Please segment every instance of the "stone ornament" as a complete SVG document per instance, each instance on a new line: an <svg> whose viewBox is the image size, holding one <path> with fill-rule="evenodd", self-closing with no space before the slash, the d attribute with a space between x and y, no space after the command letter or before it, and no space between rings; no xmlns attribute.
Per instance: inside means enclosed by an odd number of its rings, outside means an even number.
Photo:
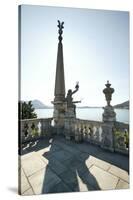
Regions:
<svg viewBox="0 0 133 200"><path fill-rule="evenodd" d="M105 85L106 87L103 91L103 92L105 95L106 100L107 102L107 106L110 106L110 103L112 99L112 95L114 92L115 91L114 88L109 87L112 85L109 83L109 81L107 81L107 83Z"/></svg>
<svg viewBox="0 0 133 200"><path fill-rule="evenodd" d="M59 42L61 42L63 38L62 37L63 30L64 26L64 22L60 22L58 19L58 25L56 26L60 29L58 31L59 35L58 40L59 38Z"/></svg>

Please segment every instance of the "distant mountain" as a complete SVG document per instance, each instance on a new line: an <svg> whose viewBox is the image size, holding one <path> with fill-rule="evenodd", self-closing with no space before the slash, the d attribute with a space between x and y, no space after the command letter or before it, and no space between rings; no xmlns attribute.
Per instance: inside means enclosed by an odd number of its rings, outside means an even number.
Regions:
<svg viewBox="0 0 133 200"><path fill-rule="evenodd" d="M77 108L84 108L82 109L91 108L103 108L100 106L77 106Z"/></svg>
<svg viewBox="0 0 133 200"><path fill-rule="evenodd" d="M129 101L125 101L127 102L124 102L120 104L115 105L114 108L120 108L125 109L129 109Z"/></svg>
<svg viewBox="0 0 133 200"><path fill-rule="evenodd" d="M35 109L40 109L49 108L51 108L40 101L36 99L32 101L32 104Z"/></svg>

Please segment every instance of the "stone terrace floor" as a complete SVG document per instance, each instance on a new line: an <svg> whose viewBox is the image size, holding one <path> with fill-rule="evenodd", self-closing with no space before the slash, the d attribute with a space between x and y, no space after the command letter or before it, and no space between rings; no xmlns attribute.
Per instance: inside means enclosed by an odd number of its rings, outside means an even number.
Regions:
<svg viewBox="0 0 133 200"><path fill-rule="evenodd" d="M129 162L128 157L117 153L113 153L103 150L99 147L88 143L82 143L78 144L73 141L67 141L64 137L55 136L54 138L41 140L28 144L23 147L22 155L20 156L21 162L20 172L21 192L22 195L27 195L49 193L68 192L81 191L100 190L123 189L129 188L129 171L128 173L129 165L128 167Z"/></svg>

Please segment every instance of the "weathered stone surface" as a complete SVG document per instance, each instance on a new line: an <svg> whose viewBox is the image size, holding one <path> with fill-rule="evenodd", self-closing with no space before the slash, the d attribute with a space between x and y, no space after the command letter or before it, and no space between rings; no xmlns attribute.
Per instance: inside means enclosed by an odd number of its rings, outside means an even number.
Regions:
<svg viewBox="0 0 133 200"><path fill-rule="evenodd" d="M54 158L58 160L61 160L62 162L66 160L71 158L71 154L70 154L67 152L63 150L62 151L58 151L54 153Z"/></svg>
<svg viewBox="0 0 133 200"><path fill-rule="evenodd" d="M53 139L50 143L44 140L40 141L39 147L37 146L34 152L21 156L22 164L24 163L25 168L28 173L22 172L22 189L23 195L28 195L32 194L32 188L33 190L33 194L54 193L59 192L63 192L82 191L112 189L127 188L128 184L126 180L122 179L125 177L119 178L118 175L122 171L120 170L124 171L124 174L129 174L125 171L128 170L128 157L114 153L102 150L96 146L84 143L78 144L72 141L67 141L62 137L58 136ZM114 165L120 166L116 168ZM114 168L117 169L117 174ZM120 169L121 167L125 170ZM70 146L70 151L68 150ZM35 163L33 168L33 163ZM31 151L31 149L28 150Z"/></svg>
<svg viewBox="0 0 133 200"><path fill-rule="evenodd" d="M50 191L50 193L58 193L71 192L71 188L68 187L65 183L61 182L60 182L54 186Z"/></svg>
<svg viewBox="0 0 133 200"><path fill-rule="evenodd" d="M120 179L116 187L116 189L129 189L129 184L126 182Z"/></svg>
<svg viewBox="0 0 133 200"><path fill-rule="evenodd" d="M21 167L20 174L20 193L23 194L26 190L30 189L30 185L27 178L24 173L22 168Z"/></svg>
<svg viewBox="0 0 133 200"><path fill-rule="evenodd" d="M56 72L55 85L55 89L54 93L55 97L55 101L60 101L64 100L65 96L65 82L64 69L63 54L63 45L62 43L58 43L57 61L56 68Z"/></svg>
<svg viewBox="0 0 133 200"><path fill-rule="evenodd" d="M114 151L114 138L113 133L114 135L113 130L113 124L111 123L112 124L108 123L103 123L102 128L102 132L103 130L102 135L102 140L101 147L105 149L107 149L111 151Z"/></svg>
<svg viewBox="0 0 133 200"><path fill-rule="evenodd" d="M96 166L92 166L90 169L90 173L95 177L96 183L99 187L102 190L106 190L115 189L118 181L118 178L115 176L101 169ZM92 182L89 183L95 187L95 184Z"/></svg>
<svg viewBox="0 0 133 200"><path fill-rule="evenodd" d="M93 165L97 166L107 171L111 166L112 165L102 160L96 158L92 156L88 156L90 157L86 160L86 164L89 169L92 165Z"/></svg>
<svg viewBox="0 0 133 200"><path fill-rule="evenodd" d="M53 188L61 181L59 177L54 173L49 169L51 168L44 168L41 170L29 177L29 181L35 193L35 194L48 193L52 191L52 187Z"/></svg>
<svg viewBox="0 0 133 200"><path fill-rule="evenodd" d="M52 171L56 173L58 175L59 175L68 169L63 165L64 164L60 162L54 158L54 159L51 160L49 164L50 169L52 169Z"/></svg>
<svg viewBox="0 0 133 200"><path fill-rule="evenodd" d="M114 175L126 181L127 182L129 182L129 177L127 172L115 166L111 166L108 172L109 172Z"/></svg>
<svg viewBox="0 0 133 200"><path fill-rule="evenodd" d="M34 195L34 193L32 189L33 188L31 188L27 190L22 194L26 196L29 195Z"/></svg>
<svg viewBox="0 0 133 200"><path fill-rule="evenodd" d="M75 172L79 174L80 175L81 175L87 171L88 171L88 169L86 165L84 164L86 163L82 163L77 160L73 159L70 163L68 169L68 170L71 169L71 171L75 173Z"/></svg>
<svg viewBox="0 0 133 200"><path fill-rule="evenodd" d="M105 122L115 122L116 120L116 113L114 112L114 108L111 106L106 106L105 108L104 106L103 120Z"/></svg>
<svg viewBox="0 0 133 200"><path fill-rule="evenodd" d="M24 170L26 175L29 176L30 176L34 173L38 171L46 166L46 163L44 162L43 161L39 156L34 155L32 156L28 157L30 158L24 159L21 163L21 164Z"/></svg>
<svg viewBox="0 0 133 200"><path fill-rule="evenodd" d="M29 159L31 157L36 155L36 154L33 150L33 152L28 153L20 157L22 158L20 159L22 163L25 159Z"/></svg>
<svg viewBox="0 0 133 200"><path fill-rule="evenodd" d="M88 184L84 183L84 182L77 174L78 186L79 187L75 188L75 191L78 191L83 192L95 190L94 186L93 188L92 185L90 185L87 183Z"/></svg>

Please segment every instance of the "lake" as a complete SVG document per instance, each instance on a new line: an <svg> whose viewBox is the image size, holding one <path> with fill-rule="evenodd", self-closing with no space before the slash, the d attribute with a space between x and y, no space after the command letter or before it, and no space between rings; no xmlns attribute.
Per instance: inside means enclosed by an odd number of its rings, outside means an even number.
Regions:
<svg viewBox="0 0 133 200"><path fill-rule="evenodd" d="M102 121L102 118L103 108L77 108L76 111L76 117L82 119L98 121ZM116 120L120 122L129 123L129 110L127 109L115 109L116 115ZM53 109L36 109L35 112L37 113L37 117L40 118L48 118L53 116Z"/></svg>

